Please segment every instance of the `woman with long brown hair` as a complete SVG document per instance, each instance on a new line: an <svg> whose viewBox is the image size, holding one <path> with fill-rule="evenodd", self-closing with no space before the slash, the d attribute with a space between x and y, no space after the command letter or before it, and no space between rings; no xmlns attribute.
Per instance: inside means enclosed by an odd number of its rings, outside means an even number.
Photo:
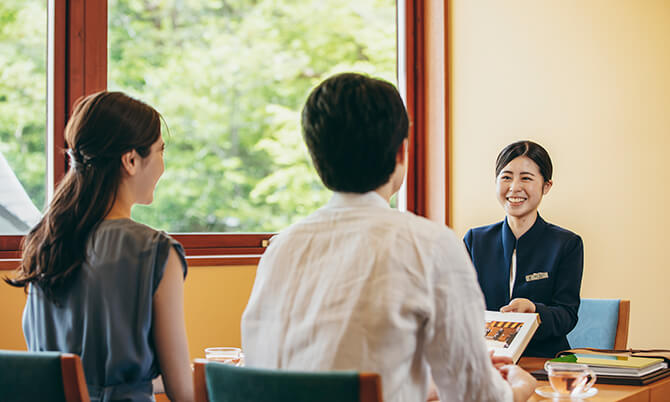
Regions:
<svg viewBox="0 0 670 402"><path fill-rule="evenodd" d="M90 395L93 401L127 400L132 401L153 401L152 379L162 373L168 396L173 400L192 400L193 394L183 310L183 283L187 270L182 246L166 234L130 220L131 209L134 204L151 204L156 184L164 170L160 114L150 106L119 92L101 92L86 97L76 106L65 132L71 168L60 183L44 216L25 238L21 265L17 277L5 281L15 286L29 288L23 319L23 328L29 350L71 352L81 356Z"/></svg>

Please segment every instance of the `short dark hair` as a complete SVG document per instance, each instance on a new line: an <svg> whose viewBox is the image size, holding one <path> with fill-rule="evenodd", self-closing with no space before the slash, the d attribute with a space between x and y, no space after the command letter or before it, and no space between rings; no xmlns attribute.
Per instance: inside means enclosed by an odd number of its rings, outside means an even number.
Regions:
<svg viewBox="0 0 670 402"><path fill-rule="evenodd" d="M356 73L342 73L326 79L311 92L302 111L303 136L315 167L325 186L333 191L363 193L374 190L388 181L396 166L396 154L403 141L408 135L409 119L404 105L399 93L393 85L385 81Z"/></svg>
<svg viewBox="0 0 670 402"><path fill-rule="evenodd" d="M505 147L499 154L496 160L496 178L506 165L519 156L525 156L535 162L539 168L540 172L543 177L545 182L551 180L553 171L552 163L548 153L542 146L534 142L527 140L523 140L511 144Z"/></svg>

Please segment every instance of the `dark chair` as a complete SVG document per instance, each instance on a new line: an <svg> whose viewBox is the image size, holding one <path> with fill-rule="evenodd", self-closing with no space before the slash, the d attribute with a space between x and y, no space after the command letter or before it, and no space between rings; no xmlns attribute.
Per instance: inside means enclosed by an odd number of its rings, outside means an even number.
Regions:
<svg viewBox="0 0 670 402"><path fill-rule="evenodd" d="M86 402L90 400L82 366L79 356L67 353L51 352L29 352L0 350L0 401L9 402L41 401Z"/></svg>
<svg viewBox="0 0 670 402"><path fill-rule="evenodd" d="M381 380L378 374L359 373L350 371L307 372L239 367L216 362L210 362L203 359L196 359L194 363L194 381L196 402L343 402L382 402Z"/></svg>
<svg viewBox="0 0 670 402"><path fill-rule="evenodd" d="M578 313L579 320L576 326L567 336L571 348L625 349L627 345L630 309L630 301L615 299L582 299L580 305Z"/></svg>

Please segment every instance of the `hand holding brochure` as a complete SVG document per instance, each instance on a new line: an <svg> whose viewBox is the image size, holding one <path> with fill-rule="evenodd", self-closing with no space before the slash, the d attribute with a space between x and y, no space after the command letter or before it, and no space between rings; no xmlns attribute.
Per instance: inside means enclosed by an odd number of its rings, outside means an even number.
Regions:
<svg viewBox="0 0 670 402"><path fill-rule="evenodd" d="M539 326L540 322L538 313L506 313L490 311L485 311L486 328L485 335L487 345L489 349L494 351L494 355L510 357L516 363L527 346L530 340Z"/></svg>

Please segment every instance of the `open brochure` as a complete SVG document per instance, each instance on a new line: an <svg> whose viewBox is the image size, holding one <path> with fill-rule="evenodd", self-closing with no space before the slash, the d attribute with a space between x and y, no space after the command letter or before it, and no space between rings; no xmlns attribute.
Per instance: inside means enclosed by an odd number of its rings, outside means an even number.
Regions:
<svg viewBox="0 0 670 402"><path fill-rule="evenodd" d="M486 311L485 316L486 326L485 337L488 349L494 351L494 355L510 357L516 363L522 354L540 324L539 314L535 313L506 313L490 311Z"/></svg>

